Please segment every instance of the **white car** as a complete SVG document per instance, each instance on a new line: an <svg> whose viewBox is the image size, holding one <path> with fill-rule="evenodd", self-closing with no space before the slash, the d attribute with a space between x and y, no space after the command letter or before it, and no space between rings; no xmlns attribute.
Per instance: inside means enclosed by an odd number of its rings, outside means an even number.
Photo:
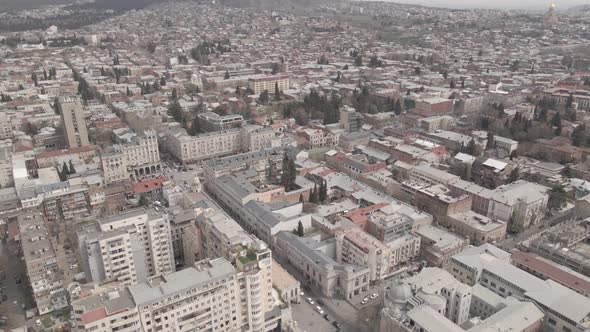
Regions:
<svg viewBox="0 0 590 332"><path fill-rule="evenodd" d="M300 296L304 296L305 294L302 290L300 293Z"/></svg>
<svg viewBox="0 0 590 332"><path fill-rule="evenodd" d="M320 313L321 316L322 314L323 316L324 312L320 306L316 306L316 308L315 308L318 313Z"/></svg>
<svg viewBox="0 0 590 332"><path fill-rule="evenodd" d="M370 297L370 299L374 299L378 297L379 295L377 293L373 293Z"/></svg>
<svg viewBox="0 0 590 332"><path fill-rule="evenodd" d="M41 325L41 323L40 319L37 319L35 322L36 325L39 326Z"/></svg>
<svg viewBox="0 0 590 332"><path fill-rule="evenodd" d="M368 298L367 300L366 298L362 300L361 303L363 305L364 305L368 302Z"/></svg>
<svg viewBox="0 0 590 332"><path fill-rule="evenodd" d="M312 298L307 298L306 300L308 303L313 305L315 303Z"/></svg>

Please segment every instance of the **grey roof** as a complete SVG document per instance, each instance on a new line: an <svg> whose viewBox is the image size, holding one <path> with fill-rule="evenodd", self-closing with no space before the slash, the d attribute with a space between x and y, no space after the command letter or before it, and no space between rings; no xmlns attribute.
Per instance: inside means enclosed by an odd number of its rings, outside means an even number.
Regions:
<svg viewBox="0 0 590 332"><path fill-rule="evenodd" d="M590 328L590 298L584 296L549 279L545 281L545 288L528 292L524 295L545 307L564 316L578 324L582 324L586 328Z"/></svg>
<svg viewBox="0 0 590 332"><path fill-rule="evenodd" d="M232 276L236 273L232 265L224 258L220 258L210 261L210 265L205 269L199 270L195 267L191 267L177 272L162 276L162 282L156 285L145 283L130 286L129 290L136 304L140 306L156 302L163 298L179 293L184 292L189 289L202 286L208 283Z"/></svg>

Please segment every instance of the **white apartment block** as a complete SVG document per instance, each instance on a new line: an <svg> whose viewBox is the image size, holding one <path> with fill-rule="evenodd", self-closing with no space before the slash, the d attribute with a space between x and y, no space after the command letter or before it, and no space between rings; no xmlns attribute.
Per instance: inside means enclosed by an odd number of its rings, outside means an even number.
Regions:
<svg viewBox="0 0 590 332"><path fill-rule="evenodd" d="M257 151L272 148L272 141L275 136L274 130L270 127L265 127L250 125L242 128L240 142L241 146L241 150L245 152Z"/></svg>
<svg viewBox="0 0 590 332"><path fill-rule="evenodd" d="M236 271L233 265L223 258L200 261L191 267L174 273L152 278L146 282L122 289L106 291L75 300L72 305L77 326L74 330L104 332L109 331L128 332L183 331L264 332L273 330L277 327L280 316L280 308L272 307L273 299L267 301L266 295L271 293L271 288L258 275ZM269 302L272 308L266 311Z"/></svg>
<svg viewBox="0 0 590 332"><path fill-rule="evenodd" d="M87 279L99 284L112 281L116 281L126 285L131 285L147 280L148 275L144 249L141 237L137 228L131 225L114 230L100 232L94 224L92 226L78 232L78 240L80 248L80 255L83 257L82 262L82 266L87 276Z"/></svg>
<svg viewBox="0 0 590 332"><path fill-rule="evenodd" d="M176 132L169 132L166 141L166 145L169 152L178 160L183 163L189 163L213 157L227 155L240 151L240 129L234 128L227 130L205 133L194 136L190 136L183 130Z"/></svg>
<svg viewBox="0 0 590 332"><path fill-rule="evenodd" d="M171 237L170 223L166 214L153 208L139 208L125 211L118 215L100 220L98 224L101 232L107 232L115 230L126 230L129 226L133 226L138 232L145 255L145 263L148 276L156 276L170 273L175 270Z"/></svg>
<svg viewBox="0 0 590 332"><path fill-rule="evenodd" d="M12 142L9 141L10 145L5 147L3 143L0 147L0 188L5 188L14 186L13 166L12 159L12 153L13 151Z"/></svg>
<svg viewBox="0 0 590 332"><path fill-rule="evenodd" d="M274 94L275 90L275 86L278 84L279 91L289 90L289 76L285 75L274 75L268 76L262 75L262 76L250 78L248 81L248 87L253 90L256 95L258 95L264 91L267 90L270 94Z"/></svg>
<svg viewBox="0 0 590 332"><path fill-rule="evenodd" d="M160 173L161 169L159 151L156 132L152 130L146 130L143 135L133 138L130 143L115 144L101 156L102 167L106 184L118 181L130 179L139 180L146 176L155 176Z"/></svg>

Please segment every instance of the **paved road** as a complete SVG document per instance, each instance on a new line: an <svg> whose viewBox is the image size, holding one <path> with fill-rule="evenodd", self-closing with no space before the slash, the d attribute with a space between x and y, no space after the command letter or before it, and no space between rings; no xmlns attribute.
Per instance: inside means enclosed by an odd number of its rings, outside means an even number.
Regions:
<svg viewBox="0 0 590 332"><path fill-rule="evenodd" d="M8 327L13 328L23 326L25 322L25 314L22 305L26 303L30 308L32 305L31 300L27 298L28 290L26 287L26 278L24 275L23 265L17 254L17 249L13 242L2 243L0 240L0 268L4 276L1 282L4 288L3 294L7 294L7 301L0 301L0 316L6 316L8 319ZM21 277L21 283L17 285L16 279Z"/></svg>
<svg viewBox="0 0 590 332"><path fill-rule="evenodd" d="M330 319L329 321L320 315L315 309L316 304L312 305L307 302L303 300L300 304L292 304L292 315L293 319L297 322L297 326L304 332L321 331L334 331L337 329L332 325L333 317L328 314Z"/></svg>
<svg viewBox="0 0 590 332"><path fill-rule="evenodd" d="M573 214L573 208L564 212L560 213L548 218L544 218L541 222L528 228L524 231L516 235L501 241L496 244L497 246L509 251L513 249L520 243L530 238L535 235L540 233L544 231L550 227L556 224L572 218Z"/></svg>

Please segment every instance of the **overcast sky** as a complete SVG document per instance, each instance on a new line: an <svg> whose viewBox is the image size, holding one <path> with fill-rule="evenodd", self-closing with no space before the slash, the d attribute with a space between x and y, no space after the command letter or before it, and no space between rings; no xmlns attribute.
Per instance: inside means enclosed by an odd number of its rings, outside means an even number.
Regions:
<svg viewBox="0 0 590 332"><path fill-rule="evenodd" d="M548 8L551 2L546 0L384 0L401 3L407 3L441 7L464 8L472 8L476 7L489 8L532 8L530 9ZM586 4L590 4L590 0L555 0L558 9L566 9L575 5Z"/></svg>

